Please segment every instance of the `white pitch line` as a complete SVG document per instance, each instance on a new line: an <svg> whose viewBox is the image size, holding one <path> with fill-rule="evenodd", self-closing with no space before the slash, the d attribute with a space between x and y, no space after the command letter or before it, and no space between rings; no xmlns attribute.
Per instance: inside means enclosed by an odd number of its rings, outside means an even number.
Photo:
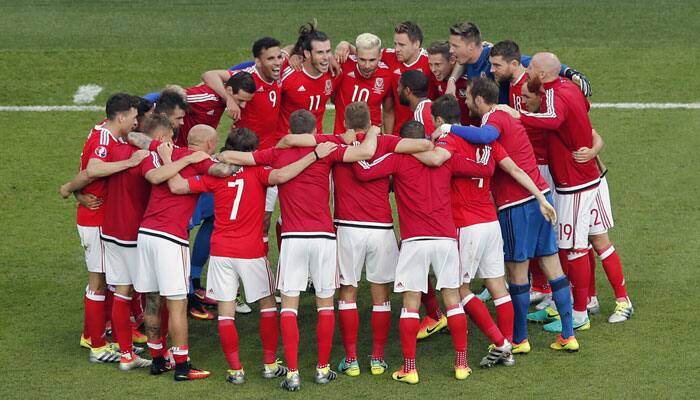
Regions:
<svg viewBox="0 0 700 400"><path fill-rule="evenodd" d="M610 109L700 109L700 103L592 103L591 108Z"/></svg>
<svg viewBox="0 0 700 400"><path fill-rule="evenodd" d="M73 100L74 104L91 104L103 89L101 86L95 84L80 85L79 87L74 95Z"/></svg>
<svg viewBox="0 0 700 400"><path fill-rule="evenodd" d="M700 103L592 103L590 107L598 109L700 109ZM30 106L0 106L0 112L50 112L73 111L104 111L104 106L84 105L68 105L58 106L36 105ZM326 108L330 110L335 109L334 104L328 104Z"/></svg>

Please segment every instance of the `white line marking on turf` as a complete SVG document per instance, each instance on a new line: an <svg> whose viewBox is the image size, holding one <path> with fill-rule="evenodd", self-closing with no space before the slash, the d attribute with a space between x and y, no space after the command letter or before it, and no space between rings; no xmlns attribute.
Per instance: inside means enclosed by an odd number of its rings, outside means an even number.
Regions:
<svg viewBox="0 0 700 400"><path fill-rule="evenodd" d="M592 103L590 107L600 109L700 109L700 103ZM68 105L58 106L36 105L30 106L0 106L0 112L45 112L68 111L104 111L104 106L86 105ZM328 104L326 108L331 109L335 108L333 104Z"/></svg>
<svg viewBox="0 0 700 400"><path fill-rule="evenodd" d="M87 104L92 103L99 94L103 89L101 86L94 84L89 84L85 85L81 85L78 89L74 95L73 100L74 104Z"/></svg>
<svg viewBox="0 0 700 400"><path fill-rule="evenodd" d="M700 103L592 103L591 108L612 109L700 109Z"/></svg>
<svg viewBox="0 0 700 400"><path fill-rule="evenodd" d="M66 111L103 111L105 107L99 106L95 106L91 105L83 106L72 105L62 106L44 106L36 105L34 106L0 106L0 111L13 112L43 112Z"/></svg>

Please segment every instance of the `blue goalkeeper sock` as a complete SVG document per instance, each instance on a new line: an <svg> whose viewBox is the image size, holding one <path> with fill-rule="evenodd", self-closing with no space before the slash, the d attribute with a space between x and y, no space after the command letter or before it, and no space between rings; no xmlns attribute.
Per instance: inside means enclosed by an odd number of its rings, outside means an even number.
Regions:
<svg viewBox="0 0 700 400"><path fill-rule="evenodd" d="M571 294L569 281L565 275L563 275L555 279L549 281L552 292L552 296L560 316L562 327L562 338L566 339L574 335L573 327Z"/></svg>
<svg viewBox="0 0 700 400"><path fill-rule="evenodd" d="M513 342L516 343L520 343L527 339L527 316L529 304L529 300L530 284L517 284L509 283L509 290L514 311L514 319Z"/></svg>
<svg viewBox="0 0 700 400"><path fill-rule="evenodd" d="M195 285L193 284L195 279L198 281L200 280L203 267L210 255L210 241L213 230L214 218L210 217L205 219L204 219L196 236L193 247L191 258L191 270L190 275L191 283L191 291L193 291Z"/></svg>

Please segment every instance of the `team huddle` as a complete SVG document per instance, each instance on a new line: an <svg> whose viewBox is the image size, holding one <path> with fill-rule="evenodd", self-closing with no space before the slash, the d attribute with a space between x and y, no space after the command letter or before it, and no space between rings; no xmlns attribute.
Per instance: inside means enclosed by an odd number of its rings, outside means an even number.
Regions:
<svg viewBox="0 0 700 400"><path fill-rule="evenodd" d="M203 73L201 85L185 88L170 86L153 97L114 93L106 103L106 118L95 125L84 144L79 173L60 189L64 199L73 194L78 201L77 224L88 270L82 346L89 349L89 362L118 363L121 371L148 367L154 376L173 370L175 381L206 379L211 373L193 366L189 355L188 318L218 319L218 332L228 367L226 381L241 385L247 380L240 357L236 315L247 307L238 294L241 282L246 302L259 306L264 379L282 378L281 387L292 392L300 389L298 309L301 292L314 291L317 308L315 383L326 384L341 375L360 376L357 345L360 325L357 300L363 273L370 286L372 351L369 367L372 375L383 375L389 367L383 356L392 327L392 292L401 294L402 303L398 329L404 362L391 376L395 381L418 384L417 343L448 327L455 354L454 377L463 381L473 373L467 362L467 317L490 341L479 366L515 366L517 354L529 354L528 321L538 323L556 336L549 348L572 353L580 349L574 331L591 329L589 315L601 312L595 287L596 254L615 293L615 309L607 322L622 323L633 315L620 259L607 234L613 223L605 166L598 156L604 142L589 120L590 84L585 76L546 51L525 57L514 41L485 42L477 25L466 21L449 27L449 39L423 48L423 31L408 20L395 26L393 48L383 48L378 35L361 33L353 44L341 40L333 52L330 38L311 24L300 27L298 41L289 47L270 37L258 39L252 46L253 61ZM274 274L267 259L271 217L279 199L280 216L275 225L280 256ZM330 360L337 313L345 355L333 371ZM336 106L333 134L323 134L322 120L329 100ZM225 113L234 121L220 150L217 126ZM393 191L401 237L397 243L390 199ZM192 257L188 231L201 221ZM471 280L482 278L485 290L472 293ZM137 343L146 343L152 359L143 358ZM205 288L201 286L200 273L208 257ZM493 317L484 303L492 299L496 311ZM280 334L284 361L276 356ZM217 318L204 305L217 305Z"/></svg>

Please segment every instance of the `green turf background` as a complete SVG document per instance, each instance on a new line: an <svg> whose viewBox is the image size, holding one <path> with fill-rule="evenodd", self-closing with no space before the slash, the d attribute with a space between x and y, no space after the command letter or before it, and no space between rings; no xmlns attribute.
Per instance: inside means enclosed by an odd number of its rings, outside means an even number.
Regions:
<svg viewBox="0 0 700 400"><path fill-rule="evenodd" d="M599 266L598 285L604 315L593 317L593 329L578 335L583 351L574 355L554 353L546 348L552 337L531 325L532 354L517 359L517 367L477 371L464 383L452 379L452 353L449 335L438 335L419 345L418 360L422 383L415 388L393 383L388 376L372 377L366 367L371 346L368 297L365 289L360 300L362 328L359 347L364 375L354 379L344 377L325 387L311 383L315 352L315 314L310 297L303 300L299 323L302 330L301 370L305 384L302 394L286 394L258 376L261 357L256 313L236 318L241 339L241 357L250 379L242 388L223 383L225 368L214 323L195 321L191 323L191 349L195 364L214 372L208 381L174 384L170 376L152 377L141 371L122 373L113 365L88 365L86 351L78 347L86 272L74 222L75 202L60 200L57 187L75 173L84 136L101 116L98 112L21 113L0 111L0 204L6 237L0 243L0 268L7 276L0 281L0 392L3 398L241 398L285 398L302 395L324 398L562 397L561 390L570 398L694 398L700 388L693 329L699 327L697 284L700 214L697 156L700 110L595 110L591 112L593 123L607 143L602 155L608 167L616 227L611 234L623 260L629 288L637 314L626 324L611 326L604 321L613 308L612 293ZM446 37L448 24L466 19L478 22L487 40L515 39L526 53L549 49L591 78L595 102L700 102L698 19L700 3L691 1L559 2L537 0L525 2L273 1L261 2L219 1L198 2L0 1L0 105L67 105L80 84L95 83L106 88L95 102L102 105L109 94L120 90L141 94L170 84L195 85L204 70L225 67L249 58L252 41L266 34L292 43L297 25L314 17L334 41L353 38L364 31L376 32L390 46L393 23L410 18L421 24L428 42ZM470 363L475 366L486 349L486 340L475 328L470 331ZM393 329L386 360L395 368L401 362L396 328ZM332 360L342 354L338 333ZM395 297L393 308L397 314L401 302Z"/></svg>

